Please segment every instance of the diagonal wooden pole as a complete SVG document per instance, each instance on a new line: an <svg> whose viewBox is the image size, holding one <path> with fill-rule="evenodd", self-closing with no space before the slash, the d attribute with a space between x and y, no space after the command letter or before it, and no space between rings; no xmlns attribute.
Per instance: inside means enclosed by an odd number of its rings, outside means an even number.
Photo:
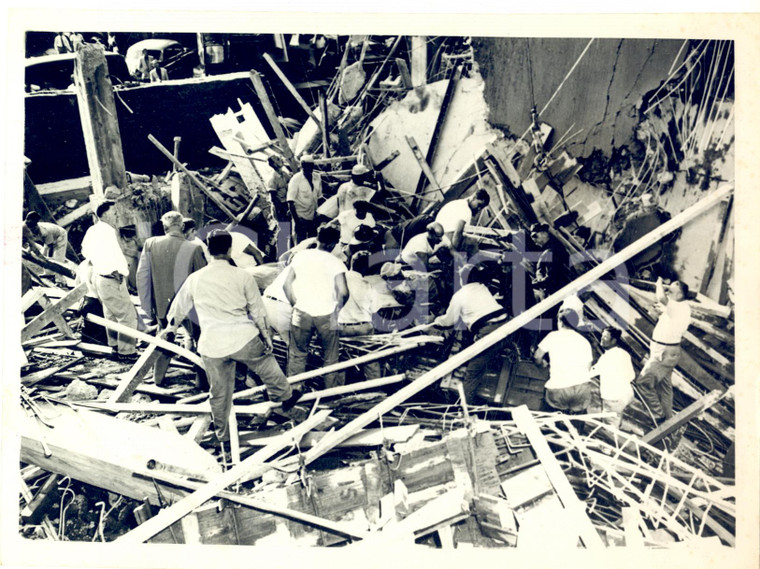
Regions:
<svg viewBox="0 0 760 569"><path fill-rule="evenodd" d="M331 412L322 410L289 431L236 466L203 486L173 505L159 512L155 517L151 518L133 530L115 540L122 544L133 544L145 542L207 501L217 495L221 491L238 481L254 468L261 465L282 450L291 445L309 431L323 421Z"/></svg>

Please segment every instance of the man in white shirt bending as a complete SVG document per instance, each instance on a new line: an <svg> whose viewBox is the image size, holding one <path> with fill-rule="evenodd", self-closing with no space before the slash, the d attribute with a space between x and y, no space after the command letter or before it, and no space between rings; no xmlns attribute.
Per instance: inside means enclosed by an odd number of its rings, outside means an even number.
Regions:
<svg viewBox="0 0 760 569"><path fill-rule="evenodd" d="M621 424L624 410L633 399L634 395L631 383L635 377L635 371L633 367L630 354L620 346L621 340L621 331L617 328L610 326L603 330L600 344L605 351L591 368L590 377L600 376L600 393L603 411L615 413L614 417L604 420L618 429Z"/></svg>
<svg viewBox="0 0 760 569"><path fill-rule="evenodd" d="M475 266L466 266L463 271L470 269L466 277L468 282L453 295L445 313L435 319L432 325L442 327L452 327L461 322L473 335L473 341L477 341L495 330L508 320L508 314L499 303L486 285L491 281L494 272L486 265L482 264ZM503 342L500 342L471 359L467 367L463 384L466 402L472 404L480 403L476 394L490 361L502 355Z"/></svg>
<svg viewBox="0 0 760 569"><path fill-rule="evenodd" d="M332 226L323 226L319 231L317 238L317 248L300 251L293 256L287 278L284 284L285 294L293 308L288 351L288 377L304 372L311 339L315 332L320 341L323 353L323 365L328 366L338 362L339 354L339 344L337 314L340 309L345 303L348 293L345 274L347 270L345 264L331 253L339 238L339 231ZM325 388L340 385L343 380L342 374L331 373L325 376Z"/></svg>
<svg viewBox="0 0 760 569"><path fill-rule="evenodd" d="M545 401L552 408L571 414L583 414L587 409L592 397L592 384L590 380L590 369L593 358L591 344L576 329L578 325L578 317L574 311L566 311L558 317L558 330L550 332L539 344L533 356L537 364L545 366L545 356L548 355L550 366L550 377L545 386Z"/></svg>
<svg viewBox="0 0 760 569"><path fill-rule="evenodd" d="M670 418L673 413L672 373L680 358L681 349L680 344L682 337L687 330L691 319L691 309L686 298L689 286L680 281L675 281L666 286L659 276L656 283L656 297L658 301L656 307L661 313L655 326L650 345L650 354L648 359L635 382L644 402L658 423Z"/></svg>
<svg viewBox="0 0 760 569"><path fill-rule="evenodd" d="M119 242L116 226L116 219L113 201L105 201L97 206L95 211L98 221L87 230L82 242L82 255L92 264L92 285L103 306L104 318L135 329L137 328L137 314L127 289L126 279L129 274L129 267ZM108 342L120 359L131 360L136 359L135 338L108 330Z"/></svg>
<svg viewBox="0 0 760 569"><path fill-rule="evenodd" d="M472 223L473 219L490 203L490 196L486 190L481 189L468 198L454 200L444 205L437 214L435 221L443 226L445 236L449 239L453 248L457 250L462 250L464 244L463 235L464 229L466 224Z"/></svg>
<svg viewBox="0 0 760 569"><path fill-rule="evenodd" d="M411 238L401 252L400 256L400 260L418 270L430 271L431 263L440 262L444 259L438 257L439 253L442 255L450 253L451 244L448 238L444 234L443 226L439 223L433 222L427 225L426 231Z"/></svg>

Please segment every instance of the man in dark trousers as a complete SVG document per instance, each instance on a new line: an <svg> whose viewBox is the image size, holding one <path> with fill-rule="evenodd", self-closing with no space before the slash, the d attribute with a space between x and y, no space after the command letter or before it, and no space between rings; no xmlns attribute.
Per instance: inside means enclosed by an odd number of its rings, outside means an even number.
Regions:
<svg viewBox="0 0 760 569"><path fill-rule="evenodd" d="M168 325L163 334L164 338L174 333L192 307L196 309L201 331L198 348L204 364L210 385L210 404L215 433L223 451L227 453L230 437L229 420L235 383L236 362L241 362L258 376L266 387L270 402L282 402L283 410L289 411L301 395L301 391L292 389L272 353L273 347L265 310L256 281L248 272L232 265L229 260L232 241L230 233L223 230L214 230L208 235L207 244L212 259L207 266L190 275L177 293L168 313Z"/></svg>
<svg viewBox="0 0 760 569"><path fill-rule="evenodd" d="M160 218L166 235L148 238L143 247L137 270L137 282L139 297L143 310L155 320L161 329L166 327L168 309L176 293L190 274L204 267L207 263L201 246L185 239L183 231L183 216L179 212L169 211ZM156 385L161 385L171 359L171 352L162 351L154 366L154 381ZM189 333L193 332L193 323L188 323L186 327ZM199 387L204 387L205 378L199 378Z"/></svg>

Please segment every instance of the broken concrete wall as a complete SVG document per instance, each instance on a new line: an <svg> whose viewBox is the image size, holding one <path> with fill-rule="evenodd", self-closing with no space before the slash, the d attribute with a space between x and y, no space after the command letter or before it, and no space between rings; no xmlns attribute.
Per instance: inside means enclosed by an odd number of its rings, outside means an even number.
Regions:
<svg viewBox="0 0 760 569"><path fill-rule="evenodd" d="M554 127L557 138L570 129L583 131L566 145L569 152L577 157L587 157L595 147L609 155L613 146L623 144L630 138L638 117L635 106L645 93L657 87L666 78L684 40L642 39L595 39L585 54L540 118ZM490 109L489 119L494 126L506 129L519 137L530 125L532 104L540 112L554 94L585 49L590 40L581 38L473 38L475 58L485 81L485 97ZM679 57L685 56L685 48Z"/></svg>
<svg viewBox="0 0 760 569"><path fill-rule="evenodd" d="M407 135L413 137L424 156L428 150L449 80L444 80L413 89L401 100L395 102L372 123L373 134L369 143L369 148L374 161L379 163L397 149L399 154L383 171L384 177L397 189L403 192L414 193L421 169L406 139ZM445 122L440 134L431 168L438 184L444 188L457 180L463 171L471 165L483 152L487 143L494 141L500 134L487 123L488 108L483 97L484 82L476 73L473 77L460 79L447 111ZM440 198L440 193L429 193L428 198Z"/></svg>

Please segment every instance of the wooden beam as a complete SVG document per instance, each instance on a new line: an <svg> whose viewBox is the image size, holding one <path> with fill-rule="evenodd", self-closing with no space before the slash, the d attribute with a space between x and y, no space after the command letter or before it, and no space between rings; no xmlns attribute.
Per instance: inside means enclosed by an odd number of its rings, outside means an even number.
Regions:
<svg viewBox="0 0 760 569"><path fill-rule="evenodd" d="M263 512L287 518L311 526L324 529L338 534L360 539L368 537L370 533L349 525L288 508L282 507L248 495L234 493L229 491L222 490L217 493L216 497L222 498L230 502L238 504ZM171 486L193 490L197 490L203 487L202 483L195 482L182 477L175 476L165 471L151 471L150 476L160 484L164 483Z"/></svg>
<svg viewBox="0 0 760 569"><path fill-rule="evenodd" d="M289 431L283 434L279 440L268 445L246 459L238 465L204 485L200 487L188 496L169 507L162 510L155 516L128 533L121 536L115 541L124 545L142 543L146 541L161 531L198 507L224 489L238 481L255 467L263 465L266 461L301 438L305 434L329 416L329 411L322 411L315 414Z"/></svg>
<svg viewBox="0 0 760 569"><path fill-rule="evenodd" d="M411 61L411 78L413 87L425 86L427 82L427 64L428 60L427 53L427 36L411 36L411 51L410 55Z"/></svg>
<svg viewBox="0 0 760 569"><path fill-rule="evenodd" d="M84 297L87 291L87 287L86 283L82 283L67 294L57 302L48 307L31 321L25 325L21 332L21 339L22 343L29 340L49 324L55 322L61 332L66 336L70 338L74 337L73 333L67 323L62 318L63 313Z"/></svg>
<svg viewBox="0 0 760 569"><path fill-rule="evenodd" d="M642 439L642 442L652 445L659 441L673 432L692 419L696 417L722 399L726 392L719 390L714 390L707 394L668 419L659 426L646 434Z"/></svg>
<svg viewBox="0 0 760 569"><path fill-rule="evenodd" d="M171 152L167 149L150 133L148 138L158 149L166 157L182 172L204 193L231 219L235 219L235 214L226 205L221 199L212 192L199 180L197 176L188 169L180 162L176 160Z"/></svg>
<svg viewBox="0 0 760 569"><path fill-rule="evenodd" d="M413 154L421 169L421 176L423 180L426 178L435 191L441 191L440 187L429 164L423 155L414 137L410 136L406 136L406 140ZM415 202L419 201L418 197L415 194ZM418 195L421 192L417 192ZM424 181L422 185L424 186Z"/></svg>
<svg viewBox="0 0 760 569"><path fill-rule="evenodd" d="M284 155L292 171L296 172L300 170L300 165L296 159L291 149L278 118L259 73L255 71L250 71L250 78L257 96L263 108L278 141L280 149Z"/></svg>
<svg viewBox="0 0 760 569"><path fill-rule="evenodd" d="M208 413L204 414L196 418L184 436L192 440L197 443L200 443L209 427L211 422L210 408Z"/></svg>
<svg viewBox="0 0 760 569"><path fill-rule="evenodd" d="M636 255L711 207L733 191L733 186L727 186L713 193L609 258L574 281L504 324L492 332L450 358L438 366L421 375L410 384L395 393L327 437L318 445L310 450L304 457L305 463L309 464L393 408L452 372L471 359L504 339L562 301L566 297L587 286L605 275L613 269Z"/></svg>
<svg viewBox="0 0 760 569"><path fill-rule="evenodd" d="M62 227L66 227L79 219L92 212L92 208L90 203L86 203L78 207L72 211L62 217L54 222L58 225Z"/></svg>
<svg viewBox="0 0 760 569"><path fill-rule="evenodd" d="M93 314L88 314L86 318L90 321L120 333L167 350L184 358L201 368L206 369L200 356L186 349L158 337L152 336L129 327Z"/></svg>
<svg viewBox="0 0 760 569"><path fill-rule="evenodd" d="M85 43L75 54L74 74L80 118L85 144L93 191L96 196L103 196L106 187L114 186L123 191L127 185L127 179L115 101L104 49Z"/></svg>
<svg viewBox="0 0 760 569"><path fill-rule="evenodd" d="M438 143L446 121L447 112L456 91L457 85L461 76L461 66L458 65L454 70L448 82L442 103L425 157L425 162L431 170L431 175ZM422 172L418 180L414 195L420 196L425 188L425 178L429 178L426 173L424 177ZM419 200L416 196L412 204L412 208L416 211L419 206Z"/></svg>
<svg viewBox="0 0 760 569"><path fill-rule="evenodd" d="M319 120L310 107L277 64L268 53L264 53L263 57L283 83L287 89L310 118L314 121L318 128L322 129L321 121ZM327 115L323 114L324 118Z"/></svg>
<svg viewBox="0 0 760 569"><path fill-rule="evenodd" d="M323 157L329 159L330 155L329 134L329 121L327 101L323 92L319 91L319 107L323 120L320 126L322 136L323 150Z"/></svg>
<svg viewBox="0 0 760 569"><path fill-rule="evenodd" d="M129 371L121 375L120 383L111 395L108 401L112 403L126 402L129 401L135 390L155 364L161 354L156 344L150 344L141 355Z"/></svg>
<svg viewBox="0 0 760 569"><path fill-rule="evenodd" d="M604 545L598 533L585 512L585 504L577 496L565 474L534 419L526 405L512 409L512 417L518 427L527 437L546 474L549 478L565 510L571 515L575 522L573 525L584 545L588 549L601 549Z"/></svg>
<svg viewBox="0 0 760 569"><path fill-rule="evenodd" d="M293 384L332 373L344 370L354 366L359 366L380 359L405 352L420 347L424 342L418 343L411 343L387 349L342 361L332 365L307 371L297 375L287 378L289 383ZM264 391L265 386L257 386L237 392L233 395L233 400L248 398ZM182 399L180 403L191 403L203 400L207 398L208 394L200 394Z"/></svg>

